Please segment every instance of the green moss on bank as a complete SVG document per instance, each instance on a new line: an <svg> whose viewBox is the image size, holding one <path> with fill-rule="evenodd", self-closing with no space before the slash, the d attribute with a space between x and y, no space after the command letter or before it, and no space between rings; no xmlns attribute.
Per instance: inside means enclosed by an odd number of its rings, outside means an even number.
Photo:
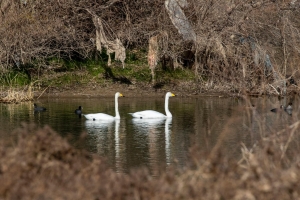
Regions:
<svg viewBox="0 0 300 200"><path fill-rule="evenodd" d="M102 54L93 57L95 59L78 59L70 60L54 58L50 58L45 62L47 67L29 66L22 66L17 69L12 69L7 73L3 73L0 77L0 83L5 86L22 86L27 85L32 82L36 85L43 87L52 86L59 87L67 85L74 85L78 84L82 85L87 84L97 84L118 83L123 84L148 83L152 82L151 72L147 64L146 55L146 51L131 51L127 53L127 57L124 69L120 62L114 60L114 56L112 53L112 65L108 67L107 63L108 57ZM156 82L166 83L190 80L194 80L195 77L193 72L188 69L182 69L162 68L161 63L159 63L156 69Z"/></svg>

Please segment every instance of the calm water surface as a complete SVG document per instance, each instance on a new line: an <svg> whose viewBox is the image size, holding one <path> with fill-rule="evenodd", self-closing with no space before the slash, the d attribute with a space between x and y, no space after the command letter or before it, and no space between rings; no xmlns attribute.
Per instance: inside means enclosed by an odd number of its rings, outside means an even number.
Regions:
<svg viewBox="0 0 300 200"><path fill-rule="evenodd" d="M294 108L292 116L284 112L279 114L271 113L270 109L281 104L287 104L290 99L283 100L264 98L250 99L250 104L241 99L233 98L205 97L176 97L170 98L169 108L173 115L173 119L161 120L134 119L127 113L150 109L164 113L164 97L150 98L127 97L119 99L119 108L121 119L111 122L104 122L88 121L83 117L79 117L73 112L81 104L84 113L92 113L101 112L114 115L114 97L110 98L75 99L71 98L55 99L40 99L37 104L47 108L47 112L34 112L32 103L10 104L0 104L1 115L0 122L1 129L0 140L11 140L13 136L12 130L21 126L22 122L34 123L41 127L49 125L62 136L73 135L72 144L77 148L83 148L94 154L105 156L113 169L119 172L126 172L135 167L145 166L155 175L159 170L161 166L171 166L184 167L188 160L188 152L192 144L197 144L200 151L209 154L216 144L221 145L226 154L239 158L241 142L250 147L263 135L273 131L278 131L298 120L298 99L293 99ZM87 133L86 139L78 143L81 133ZM256 106L255 111L250 107L251 103Z"/></svg>

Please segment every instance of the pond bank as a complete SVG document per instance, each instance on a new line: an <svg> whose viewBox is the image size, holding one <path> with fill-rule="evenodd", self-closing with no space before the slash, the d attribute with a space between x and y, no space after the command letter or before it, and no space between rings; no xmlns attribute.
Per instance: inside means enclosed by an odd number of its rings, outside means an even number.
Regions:
<svg viewBox="0 0 300 200"><path fill-rule="evenodd" d="M283 96L278 94L273 91L269 90L262 91L262 89L258 89L254 91L242 90L238 90L231 88L227 85L218 85L207 87L209 86L198 83L190 81L181 81L181 82L166 84L159 84L153 85L149 83L131 84L109 83L104 85L98 84L64 85L59 87L55 87L49 86L45 88L38 89L34 88L34 98L41 98L45 97L50 98L86 98L109 97L113 96L117 92L121 92L124 96L139 97L153 97L164 96L166 92L173 92L176 96L185 97L199 97L204 96L227 97L257 96L257 97L266 95L269 96ZM287 88L287 96L293 96L298 95L299 91L298 86L294 85Z"/></svg>
<svg viewBox="0 0 300 200"><path fill-rule="evenodd" d="M158 83L154 85L150 83L142 82L131 84L124 84L116 82L108 82L100 84L95 82L85 83L73 83L57 85L52 84L40 86L34 85L30 85L23 87L15 87L17 88L10 87L6 88L3 86L0 93L2 103L19 103L17 102L36 100L42 98L88 98L111 97L117 92L121 92L124 96L139 97L163 97L166 92L173 92L176 96L188 98L191 97L236 97L238 98L248 96L253 96L257 97L266 96L276 96L280 97L285 96L275 91L272 87L262 89L262 87L249 91L249 90L236 87L226 84L221 84L209 85L193 81L177 81L179 80L168 83ZM299 94L299 89L297 85L290 85L287 89L286 96L290 96L294 97Z"/></svg>
<svg viewBox="0 0 300 200"><path fill-rule="evenodd" d="M210 89L202 86L193 82L181 82L174 84L160 84L154 85L150 84L130 85L124 84L114 83L103 85L94 85L90 84L82 85L67 85L59 87L50 87L39 89L35 89L35 98L49 97L60 98L65 98L69 97L78 98L90 98L105 97L109 97L113 96L117 92L121 92L124 96L145 97L152 97L163 96L167 92L173 92L177 96L183 97L204 96L240 96L240 93L232 93L228 91L228 88L221 88L221 87Z"/></svg>

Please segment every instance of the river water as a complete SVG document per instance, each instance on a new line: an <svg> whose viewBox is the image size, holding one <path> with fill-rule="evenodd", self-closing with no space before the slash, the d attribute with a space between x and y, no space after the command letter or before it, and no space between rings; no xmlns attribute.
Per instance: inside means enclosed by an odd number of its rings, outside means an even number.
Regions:
<svg viewBox="0 0 300 200"><path fill-rule="evenodd" d="M225 153L238 159L240 155L241 142L251 148L259 138L263 137L271 132L276 132L297 121L298 117L298 99L256 98L248 98L247 100L240 98L206 97L172 97L169 101L169 108L174 118L165 120L154 119L150 120L142 119L134 119L127 113L151 109L164 113L164 95L154 98L128 97L119 98L119 108L121 119L109 122L90 121L75 114L74 110L79 106L83 106L83 112L87 114L101 112L114 115L114 97L108 98L43 98L34 102L48 109L44 112L33 112L33 102L29 102L17 104L0 104L1 117L0 122L1 129L0 134L0 140L11 140L13 136L13 129L20 127L22 123L34 123L41 127L48 125L63 137L72 135L71 143L77 148L85 149L91 153L105 157L112 168L118 172L129 172L132 168L147 167L155 176L162 166L166 168L170 166L183 167L187 164L189 152L192 145L197 145L199 150L206 154L210 153L216 145L222 146ZM277 113L270 112L270 108L277 107L281 104L285 105L291 100L294 106L292 116L285 112ZM86 137L79 141L80 135L86 132Z"/></svg>

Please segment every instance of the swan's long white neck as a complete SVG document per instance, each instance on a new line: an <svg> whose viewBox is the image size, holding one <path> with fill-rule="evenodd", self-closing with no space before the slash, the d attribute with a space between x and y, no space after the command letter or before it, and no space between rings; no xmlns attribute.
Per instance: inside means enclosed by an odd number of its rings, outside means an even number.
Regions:
<svg viewBox="0 0 300 200"><path fill-rule="evenodd" d="M170 95L166 94L165 101L165 108L166 116L169 118L173 117L172 116L171 112L170 112L168 107L169 101L169 96Z"/></svg>
<svg viewBox="0 0 300 200"><path fill-rule="evenodd" d="M118 99L119 95L117 92L115 95L115 115L116 113L115 119L120 119L120 116L118 108Z"/></svg>

